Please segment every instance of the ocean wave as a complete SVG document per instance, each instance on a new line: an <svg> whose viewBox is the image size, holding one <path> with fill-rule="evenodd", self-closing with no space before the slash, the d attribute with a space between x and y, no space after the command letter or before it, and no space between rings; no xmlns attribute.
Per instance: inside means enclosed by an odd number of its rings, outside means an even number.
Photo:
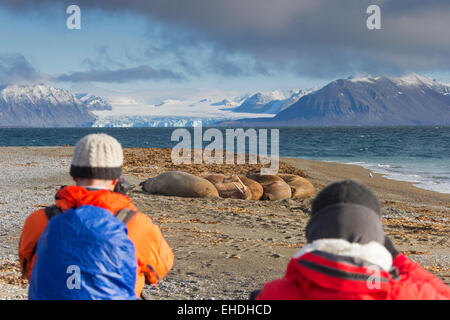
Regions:
<svg viewBox="0 0 450 320"><path fill-rule="evenodd" d="M450 173L443 173L439 172L439 174L434 173L429 170L425 171L410 165L398 165L374 163L357 161L355 162L345 162L348 164L358 165L379 174L388 179L400 181L411 182L415 186L422 189L443 193L450 194Z"/></svg>
<svg viewBox="0 0 450 320"><path fill-rule="evenodd" d="M450 177L446 176L432 176L431 178L435 179L444 180L450 180Z"/></svg>
<svg viewBox="0 0 450 320"><path fill-rule="evenodd" d="M434 191L442 193L450 194L450 183L436 183L432 181L424 181L417 184L414 184L416 187L427 190Z"/></svg>

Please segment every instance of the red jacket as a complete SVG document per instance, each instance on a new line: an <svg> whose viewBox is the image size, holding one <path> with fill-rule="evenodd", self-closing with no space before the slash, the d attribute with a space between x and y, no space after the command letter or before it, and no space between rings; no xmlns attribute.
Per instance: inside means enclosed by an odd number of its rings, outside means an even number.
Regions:
<svg viewBox="0 0 450 320"><path fill-rule="evenodd" d="M135 247L138 266L135 290L137 297L140 296L145 283L155 284L162 278L163 278L172 267L174 259L173 252L165 240L158 226L152 223L151 219L147 215L140 213L127 196L106 190L100 190L90 191L82 187L74 186L68 186L58 191L56 195L56 205L63 213L71 208L76 208L87 204L103 208L113 213L115 213L125 208L137 212L131 220L127 222L128 236L133 243ZM26 220L23 228L19 245L19 258L22 269L23 276L29 279L36 259L36 245L38 240L48 223L48 219L44 209L39 209L31 214Z"/></svg>
<svg viewBox="0 0 450 320"><path fill-rule="evenodd" d="M373 279L373 269L332 258L334 255L324 254L318 251L313 251L293 259L289 262L285 276L281 279L266 283L256 300L435 300L439 299L444 300L450 299L450 288L436 277L401 253L393 260L393 266L397 268L398 275L394 276L385 271L379 271L379 284L378 288L368 285Z"/></svg>

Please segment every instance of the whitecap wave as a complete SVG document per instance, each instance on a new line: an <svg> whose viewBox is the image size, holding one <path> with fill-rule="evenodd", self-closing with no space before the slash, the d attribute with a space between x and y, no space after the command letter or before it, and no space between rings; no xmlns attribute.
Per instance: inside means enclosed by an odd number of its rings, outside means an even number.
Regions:
<svg viewBox="0 0 450 320"><path fill-rule="evenodd" d="M404 165L377 163L371 163L358 161L356 162L345 162L348 164L358 165L376 173L380 174L387 179L410 182L415 186L422 189L443 193L450 194L450 172L440 172L433 171L433 168L427 167L426 169L417 167L410 165Z"/></svg>

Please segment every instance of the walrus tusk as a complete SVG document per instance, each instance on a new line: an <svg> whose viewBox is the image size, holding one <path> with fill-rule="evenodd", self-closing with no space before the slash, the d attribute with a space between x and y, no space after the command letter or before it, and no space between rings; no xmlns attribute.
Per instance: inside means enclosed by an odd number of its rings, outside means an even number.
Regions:
<svg viewBox="0 0 450 320"><path fill-rule="evenodd" d="M237 189L244 195L244 191L242 191L240 187L234 182L232 182Z"/></svg>
<svg viewBox="0 0 450 320"><path fill-rule="evenodd" d="M244 192L247 188L247 186L243 183L239 177L240 176L236 176L244 190Z"/></svg>

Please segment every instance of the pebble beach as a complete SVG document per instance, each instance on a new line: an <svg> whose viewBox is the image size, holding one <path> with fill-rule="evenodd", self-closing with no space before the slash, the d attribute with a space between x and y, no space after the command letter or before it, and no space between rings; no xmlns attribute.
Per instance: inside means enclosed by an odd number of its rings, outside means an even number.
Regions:
<svg viewBox="0 0 450 320"><path fill-rule="evenodd" d="M180 170L196 174L208 172L223 173L243 173L259 169L251 166L196 166L175 167L170 163L169 150L161 149L125 149L125 177L136 186L129 194L136 206L158 224L175 254L174 267L157 286L146 286L144 293L146 299L246 299L251 291L258 289L266 282L282 276L288 261L306 242L304 232L310 210L311 198L270 201L257 201L215 198L207 199L171 197L145 194L138 184L150 177L167 170ZM420 189L407 182L389 180L374 172L370 178L368 170L358 166L288 158L281 158L280 171L306 176L318 190L329 183L349 178L357 179L375 191L383 206L383 220L385 231L399 250L418 262L446 283L450 284L450 251L448 243L450 206L450 195ZM0 147L0 299L27 299L27 282L21 278L17 255L18 242L24 221L33 210L52 204L55 193L61 185L73 184L69 171L72 147Z"/></svg>

